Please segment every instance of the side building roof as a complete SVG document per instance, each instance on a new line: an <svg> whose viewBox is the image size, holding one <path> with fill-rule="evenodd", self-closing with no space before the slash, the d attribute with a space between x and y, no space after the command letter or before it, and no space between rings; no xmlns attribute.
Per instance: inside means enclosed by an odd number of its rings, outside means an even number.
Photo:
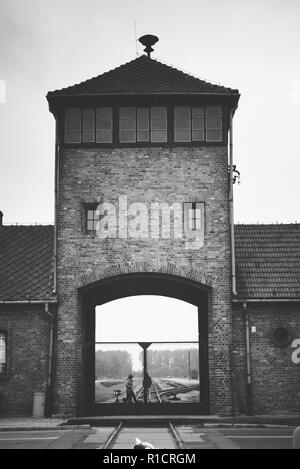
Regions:
<svg viewBox="0 0 300 469"><path fill-rule="evenodd" d="M248 225L235 225L235 243L236 265L237 289L238 296L242 298L256 299L269 298L285 298L287 299L300 298L300 224L282 224L254 225L250 224Z"/></svg>
<svg viewBox="0 0 300 469"><path fill-rule="evenodd" d="M252 225L239 225L235 226L235 241L237 292L239 299L300 299L300 224ZM0 301L53 300L53 226L23 226L0 226Z"/></svg>
<svg viewBox="0 0 300 469"><path fill-rule="evenodd" d="M54 300L53 289L53 239L54 227L50 225L46 226L23 226L0 226L0 301L39 301Z"/></svg>

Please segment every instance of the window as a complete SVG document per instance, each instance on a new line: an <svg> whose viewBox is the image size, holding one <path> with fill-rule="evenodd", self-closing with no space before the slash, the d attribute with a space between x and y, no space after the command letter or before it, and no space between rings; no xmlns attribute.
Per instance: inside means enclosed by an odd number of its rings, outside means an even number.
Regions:
<svg viewBox="0 0 300 469"><path fill-rule="evenodd" d="M213 142L222 141L222 110L221 106L194 107L184 106L176 106L174 109L174 142Z"/></svg>
<svg viewBox="0 0 300 469"><path fill-rule="evenodd" d="M7 349L6 351L7 345L7 337L6 332L2 331L0 331L0 376L5 374L6 373L7 357Z"/></svg>
<svg viewBox="0 0 300 469"><path fill-rule="evenodd" d="M119 139L120 143L153 142L167 142L167 107L157 106L155 107L147 108L143 107L139 108L133 107L120 107L119 112Z"/></svg>
<svg viewBox="0 0 300 469"><path fill-rule="evenodd" d="M118 113L118 123L113 120L113 107L72 107L65 109L64 143L69 144L119 144L168 143L168 129L174 128L174 143L196 143L203 144L213 142L222 142L223 138L222 119L222 106L174 106L174 125L168 122L168 111L166 106L123 106L116 108L114 114Z"/></svg>
<svg viewBox="0 0 300 469"><path fill-rule="evenodd" d="M97 227L97 223L98 223L100 218L100 214L98 210L97 209L97 205L86 206L86 227L87 231L91 232L92 231L96 231Z"/></svg>
<svg viewBox="0 0 300 469"><path fill-rule="evenodd" d="M206 127L206 141L209 142L222 141L222 108L219 106L207 106L206 109L206 117L205 121Z"/></svg>
<svg viewBox="0 0 300 469"><path fill-rule="evenodd" d="M98 107L96 108L68 108L65 112L65 143L112 143L112 107Z"/></svg>
<svg viewBox="0 0 300 469"><path fill-rule="evenodd" d="M184 221L185 231L191 232L192 231L198 231L203 230L203 222L204 218L203 209L203 203L197 202L187 202L189 203L184 203Z"/></svg>

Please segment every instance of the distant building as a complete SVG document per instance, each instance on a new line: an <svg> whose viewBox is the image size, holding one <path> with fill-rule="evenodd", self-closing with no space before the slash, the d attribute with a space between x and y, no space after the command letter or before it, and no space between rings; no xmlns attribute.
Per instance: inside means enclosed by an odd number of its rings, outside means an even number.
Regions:
<svg viewBox="0 0 300 469"><path fill-rule="evenodd" d="M300 364L300 224L252 225L233 225L232 184L234 175L232 163L231 121L239 102L239 90L208 83L151 58L147 48L147 53L113 70L79 84L48 93L47 98L56 123L55 226L7 226L0 222L0 392L2 415L31 414L34 391L46 392L46 415L88 415L137 412L133 404L125 404L121 409L105 403L95 403L95 306L115 299L138 294L158 294L184 300L197 306L199 311L199 357L200 401L151 406L141 405L138 412L212 414L300 412ZM132 226L126 212L147 207L149 217Z"/></svg>

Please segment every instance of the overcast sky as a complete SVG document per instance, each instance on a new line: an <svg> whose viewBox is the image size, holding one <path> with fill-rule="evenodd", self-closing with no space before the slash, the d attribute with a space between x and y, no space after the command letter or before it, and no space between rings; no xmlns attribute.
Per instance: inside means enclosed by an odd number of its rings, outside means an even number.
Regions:
<svg viewBox="0 0 300 469"><path fill-rule="evenodd" d="M161 39L155 47L154 57L200 77L239 89L242 96L234 121L234 158L241 175L241 185L235 188L235 220L241 222L289 222L300 221L299 197L300 136L300 0L185 0L109 0L0 0L0 208L4 213L4 223L53 223L54 187L54 119L49 112L45 96L48 91L71 85L100 74L135 58L137 53L133 24L136 20L137 37L150 32ZM143 53L139 43L138 52Z"/></svg>

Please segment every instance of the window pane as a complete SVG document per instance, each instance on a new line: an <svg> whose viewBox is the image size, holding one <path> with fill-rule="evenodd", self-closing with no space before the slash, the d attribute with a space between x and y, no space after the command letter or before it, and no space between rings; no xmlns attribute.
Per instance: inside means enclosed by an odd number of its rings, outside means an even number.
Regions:
<svg viewBox="0 0 300 469"><path fill-rule="evenodd" d="M137 133L137 141L146 141L144 142L149 141L149 131L147 130L138 130Z"/></svg>
<svg viewBox="0 0 300 469"><path fill-rule="evenodd" d="M204 130L204 119L202 118L193 118L192 121L192 129L195 130Z"/></svg>
<svg viewBox="0 0 300 469"><path fill-rule="evenodd" d="M206 135L206 140L209 141L222 141L222 131L220 130L207 130Z"/></svg>
<svg viewBox="0 0 300 469"><path fill-rule="evenodd" d="M112 121L109 119L101 118L96 120L96 130L112 130Z"/></svg>
<svg viewBox="0 0 300 469"><path fill-rule="evenodd" d="M210 118L206 120L206 128L209 129L221 129L222 125L222 120L218 118L212 119L214 118Z"/></svg>
<svg viewBox="0 0 300 469"><path fill-rule="evenodd" d="M136 108L134 107L120 107L119 114L120 118L135 118L136 114Z"/></svg>
<svg viewBox="0 0 300 469"><path fill-rule="evenodd" d="M96 142L99 143L112 143L112 131L110 130L104 130L102 131L96 131Z"/></svg>
<svg viewBox="0 0 300 469"><path fill-rule="evenodd" d="M95 132L93 131L87 130L89 131L83 131L82 136L82 141L85 142L95 142Z"/></svg>
<svg viewBox="0 0 300 469"><path fill-rule="evenodd" d="M137 128L141 130L148 130L149 128L149 119L145 118L138 118L137 123Z"/></svg>
<svg viewBox="0 0 300 469"><path fill-rule="evenodd" d="M95 118L95 110L93 109L83 109L83 119L90 119L94 120Z"/></svg>
<svg viewBox="0 0 300 469"><path fill-rule="evenodd" d="M94 210L88 210L87 212L87 216L88 220L93 220L94 216Z"/></svg>
<svg viewBox="0 0 300 469"><path fill-rule="evenodd" d="M175 133L175 142L190 142L191 140L191 132L189 131L176 130Z"/></svg>
<svg viewBox="0 0 300 469"><path fill-rule="evenodd" d="M154 130L166 130L167 128L167 120L163 118L152 118L151 121L151 129Z"/></svg>
<svg viewBox="0 0 300 469"><path fill-rule="evenodd" d="M1 333L0 334L0 373L3 370L4 370L4 366L6 362L6 339L5 334ZM1 369L1 364L2 366L2 370Z"/></svg>
<svg viewBox="0 0 300 469"><path fill-rule="evenodd" d="M88 220L87 223L87 230L89 231L93 231L94 227L94 223L93 220Z"/></svg>
<svg viewBox="0 0 300 469"><path fill-rule="evenodd" d="M68 143L80 143L81 141L81 132L79 131L66 131L65 134L65 142Z"/></svg>
<svg viewBox="0 0 300 469"><path fill-rule="evenodd" d="M167 116L167 108L165 107L151 107L151 117L162 117L166 118Z"/></svg>
<svg viewBox="0 0 300 469"><path fill-rule="evenodd" d="M103 118L106 119L112 120L112 108L110 107L99 107L97 108L96 109L96 118L99 119Z"/></svg>
<svg viewBox="0 0 300 469"><path fill-rule="evenodd" d="M79 108L67 108L65 112L65 115L66 119L81 119L81 109Z"/></svg>
<svg viewBox="0 0 300 469"><path fill-rule="evenodd" d="M135 130L136 124L136 122L134 118L128 118L126 119L124 118L120 119L120 129L125 130Z"/></svg>
<svg viewBox="0 0 300 469"><path fill-rule="evenodd" d="M209 117L221 117L222 115L222 110L221 106L207 106L206 109L206 116Z"/></svg>
<svg viewBox="0 0 300 469"><path fill-rule="evenodd" d="M194 118L198 118L202 117L203 119L204 115L204 108L202 107L193 107L192 110L192 117Z"/></svg>
<svg viewBox="0 0 300 469"><path fill-rule="evenodd" d="M192 140L195 141L204 141L204 130L193 130L192 133Z"/></svg>
<svg viewBox="0 0 300 469"><path fill-rule="evenodd" d="M136 138L135 131L131 130L120 130L120 142L135 142L136 140Z"/></svg>
<svg viewBox="0 0 300 469"><path fill-rule="evenodd" d="M154 130L152 131L151 132L151 141L154 142L167 142L167 131L160 131Z"/></svg>
<svg viewBox="0 0 300 469"><path fill-rule="evenodd" d="M175 122L175 129L182 130L189 130L191 127L191 122L189 118L187 119L181 119L183 118L177 119L176 117Z"/></svg>
<svg viewBox="0 0 300 469"><path fill-rule="evenodd" d="M190 119L191 113L191 108L186 106L178 106L174 108L174 115L176 119L179 118L186 118Z"/></svg>
<svg viewBox="0 0 300 469"><path fill-rule="evenodd" d="M81 120L75 119L69 119L65 121L65 130L80 130L81 128Z"/></svg>
<svg viewBox="0 0 300 469"><path fill-rule="evenodd" d="M145 118L149 119L149 109L147 108L138 108L137 111L137 117L140 118Z"/></svg>
<svg viewBox="0 0 300 469"><path fill-rule="evenodd" d="M95 128L95 121L90 119L86 119L84 120L83 121L83 130L94 130Z"/></svg>

